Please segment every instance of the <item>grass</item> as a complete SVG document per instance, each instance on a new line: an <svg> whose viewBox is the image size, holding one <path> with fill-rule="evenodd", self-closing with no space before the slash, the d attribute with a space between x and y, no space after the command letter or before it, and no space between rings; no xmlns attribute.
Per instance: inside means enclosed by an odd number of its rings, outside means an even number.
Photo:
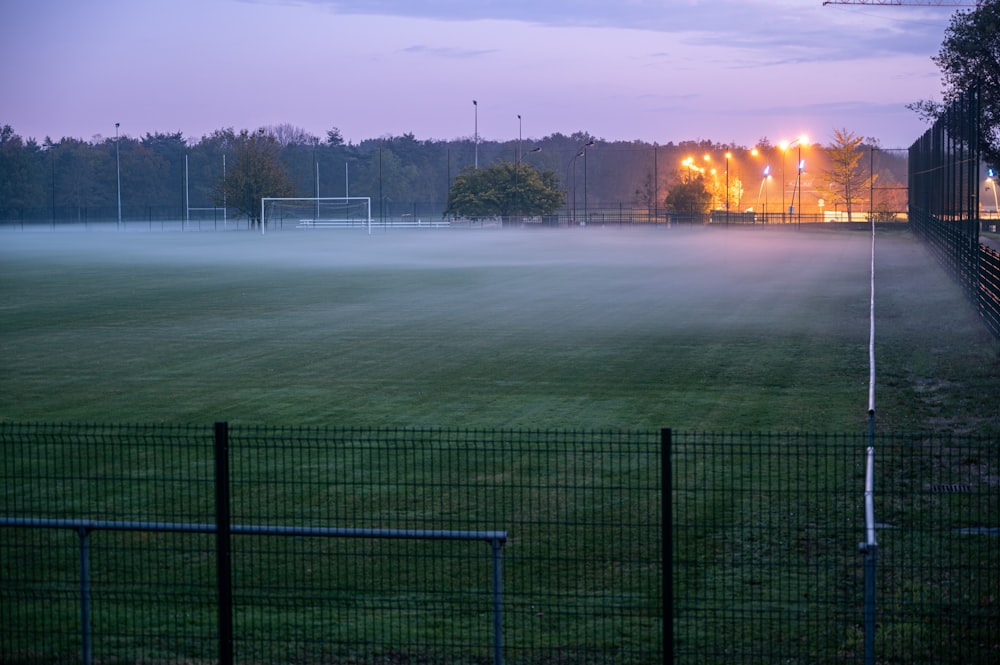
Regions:
<svg viewBox="0 0 1000 665"><path fill-rule="evenodd" d="M226 234L8 234L0 238L0 420L6 421L236 424L424 427L654 430L664 425L686 431L864 432L867 426L869 234L763 229L684 229L620 232L590 229L554 232L435 232L364 236L345 233ZM902 231L880 231L877 241L876 401L879 430L1000 433L995 397L998 347L961 294L915 238ZM555 599L568 589L628 595L644 589L585 589L607 543L631 543L616 530L617 507L593 513L608 532L587 542L589 563L547 561L547 534L534 531L555 505L581 519L601 500L582 489L545 488L545 478L568 478L574 459L524 456L504 461L531 483L502 499L500 523L517 522L523 550L542 553L536 562L512 548L507 558L512 588ZM282 522L304 514L324 519L327 504L341 505L346 517L366 510L444 518L469 510L467 495L446 492L417 503L405 492L441 481L420 451L390 457L409 479L403 486L384 485L346 458L337 461L360 484L341 487L331 502L321 481L330 465L300 466L277 449L236 461L300 478L302 485L260 486L247 499L262 510L282 502L271 491L292 495ZM787 524L787 509L765 495L746 494L746 506L706 505L707 543L723 555L716 567L699 568L706 589L735 583L726 571L735 570L757 609L789 589L815 594L817 585L851 596L844 570L818 562L814 573L764 586L770 553L762 541L740 542L746 513L762 535L767 524ZM612 643L626 638L605 633L616 625L595 613L590 624L551 610L545 617L514 609L507 625L555 648L576 630ZM311 622L331 624L331 615L310 616L272 592L240 619L298 637L308 655ZM317 579L308 569L309 557L254 549L246 573L280 588L308 591ZM373 578L387 584L393 575L418 576L421 569L402 569L363 542L320 547L329 557L372 561ZM409 609L356 607L355 619L374 635L384 634ZM166 575L190 575L193 589L213 573L193 544L182 555L193 558ZM158 501L163 497L110 486L106 509ZM47 489L55 503L87 496L77 480ZM74 552L57 555L59 536L51 535L52 566L72 575ZM111 579L137 562L116 559L94 559ZM771 625L766 619L743 626L766 646ZM38 452L37 465L71 466L73 459ZM827 552L830 543L802 542L802 550ZM129 613L128 605L114 605L104 621ZM205 608L193 608L181 617L198 624ZM808 452L794 449L792 463L807 463ZM434 628L439 637L456 629L447 622Z"/></svg>
<svg viewBox="0 0 1000 665"><path fill-rule="evenodd" d="M0 420L200 423L226 419L233 423L576 428L845 431L866 426L869 239L866 234L717 232L701 229L626 233L596 230L579 233L282 234L7 234L0 248L0 344L5 366L0 378ZM877 307L880 417L888 428L995 430L1000 422L986 395L997 365L997 348L965 301L920 245L905 232L880 237Z"/></svg>

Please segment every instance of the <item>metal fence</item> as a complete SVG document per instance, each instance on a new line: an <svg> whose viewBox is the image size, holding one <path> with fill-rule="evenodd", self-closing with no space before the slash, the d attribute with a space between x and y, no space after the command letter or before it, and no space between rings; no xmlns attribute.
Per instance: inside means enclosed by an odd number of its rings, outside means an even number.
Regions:
<svg viewBox="0 0 1000 665"><path fill-rule="evenodd" d="M0 427L0 662L106 661L129 662L570 663L861 663L863 495L865 435L714 435L694 433L372 429L55 425L2 423ZM880 537L878 663L993 663L1000 649L995 627L1000 624L1000 445L990 440L889 436L877 440Z"/></svg>
<svg viewBox="0 0 1000 665"><path fill-rule="evenodd" d="M864 485L866 436L746 434L742 435L672 434L673 662L705 664L759 663L820 664L864 662L863 589ZM996 629L1000 621L1000 446L991 440L912 436L876 437L876 500L879 522L878 614L874 645L878 663L996 663L1000 650Z"/></svg>
<svg viewBox="0 0 1000 665"><path fill-rule="evenodd" d="M955 278L967 296L978 309L986 325L996 337L1000 337L1000 283L997 252L980 242L981 221L979 199L980 137L978 88L973 87L948 106L942 116L909 148L909 219L916 234L923 239L936 257Z"/></svg>
<svg viewBox="0 0 1000 665"><path fill-rule="evenodd" d="M2 424L2 497L0 514L0 661L72 660L88 644L93 660L201 661L229 651L236 662L464 663L504 662L663 662L659 434L347 429L336 430L228 428L225 443L211 427L111 427ZM220 565L231 562L231 588Z"/></svg>

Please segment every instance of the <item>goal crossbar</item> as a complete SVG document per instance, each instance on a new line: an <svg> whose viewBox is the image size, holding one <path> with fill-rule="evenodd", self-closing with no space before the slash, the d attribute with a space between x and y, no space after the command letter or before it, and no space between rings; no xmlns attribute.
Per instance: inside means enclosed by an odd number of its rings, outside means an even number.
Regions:
<svg viewBox="0 0 1000 665"><path fill-rule="evenodd" d="M361 222L366 226L368 234L371 235L371 197L261 197L261 231L263 235L267 226L269 208L280 206L299 212L292 215L297 228L332 228L354 226L356 222ZM361 214L357 216L344 215L342 216L323 214L329 211L345 211L357 208Z"/></svg>

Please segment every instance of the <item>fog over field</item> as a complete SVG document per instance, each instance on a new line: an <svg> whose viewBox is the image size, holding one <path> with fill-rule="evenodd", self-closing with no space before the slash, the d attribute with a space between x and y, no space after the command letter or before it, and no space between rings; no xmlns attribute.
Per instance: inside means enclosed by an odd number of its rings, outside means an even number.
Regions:
<svg viewBox="0 0 1000 665"><path fill-rule="evenodd" d="M217 419L280 424L372 424L425 426L646 427L841 429L863 425L866 404L870 233L700 228L627 230L590 228L551 230L302 231L267 233L7 233L0 244L3 376L0 380L0 419L200 422ZM928 262L924 249L905 232L879 241L879 261L891 272L897 262Z"/></svg>

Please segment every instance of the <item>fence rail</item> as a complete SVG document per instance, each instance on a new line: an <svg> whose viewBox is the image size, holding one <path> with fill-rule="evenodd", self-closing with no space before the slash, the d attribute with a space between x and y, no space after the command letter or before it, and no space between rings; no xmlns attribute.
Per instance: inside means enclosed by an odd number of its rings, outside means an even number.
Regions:
<svg viewBox="0 0 1000 665"><path fill-rule="evenodd" d="M17 664L81 660L85 652L81 618L85 599L93 660L184 662L213 660L238 662L505 663L861 663L863 476L868 434L712 434L663 431L643 432L265 428L225 426L225 493L219 493L219 427L0 424L0 660ZM1000 617L1000 444L988 439L884 435L876 438L880 535L878 663L996 663ZM491 554L438 536L489 541ZM86 532L87 584L81 584L82 531ZM503 546L502 595L496 566ZM232 540L219 548L220 524ZM228 574L231 601L218 584Z"/></svg>

